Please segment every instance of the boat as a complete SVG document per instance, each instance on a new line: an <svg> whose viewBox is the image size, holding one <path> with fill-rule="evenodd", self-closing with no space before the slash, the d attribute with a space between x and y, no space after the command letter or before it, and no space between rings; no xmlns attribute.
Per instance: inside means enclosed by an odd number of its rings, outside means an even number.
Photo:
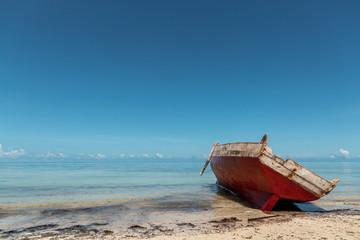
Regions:
<svg viewBox="0 0 360 240"><path fill-rule="evenodd" d="M238 195L265 212L270 212L279 200L282 199L294 202L306 202L316 200L331 192L335 187L339 179L335 178L330 182L290 159L285 160L273 153L272 149L267 144L267 136L266 133L260 142L239 142L220 144L216 143L210 153L209 157L200 173L201 176L210 161L211 168L217 179L217 185L229 191Z"/></svg>

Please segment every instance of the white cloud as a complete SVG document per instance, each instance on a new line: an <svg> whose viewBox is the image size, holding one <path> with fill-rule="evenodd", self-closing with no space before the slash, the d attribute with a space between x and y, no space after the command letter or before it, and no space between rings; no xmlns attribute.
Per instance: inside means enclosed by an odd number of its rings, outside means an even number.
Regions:
<svg viewBox="0 0 360 240"><path fill-rule="evenodd" d="M95 156L99 159L106 158L106 156L102 154L99 153Z"/></svg>
<svg viewBox="0 0 360 240"><path fill-rule="evenodd" d="M62 153L53 153L49 151L45 154L35 154L35 157L46 158L65 158L70 157L66 154Z"/></svg>
<svg viewBox="0 0 360 240"><path fill-rule="evenodd" d="M121 154L120 153L119 158L124 158L125 156L125 154Z"/></svg>
<svg viewBox="0 0 360 240"><path fill-rule="evenodd" d="M331 155L330 157L333 158L348 158L350 157L350 153L349 151L342 148L337 151L339 152L335 152L337 153Z"/></svg>
<svg viewBox="0 0 360 240"><path fill-rule="evenodd" d="M102 154L98 153L96 154L88 154L87 156L91 158L98 159L102 159L106 158L106 156Z"/></svg>
<svg viewBox="0 0 360 240"><path fill-rule="evenodd" d="M140 154L142 155L129 154L129 158L150 158L149 154Z"/></svg>
<svg viewBox="0 0 360 240"><path fill-rule="evenodd" d="M24 149L16 150L10 150L7 152L4 151L2 147L2 144L0 144L0 158L15 158L25 155L26 153Z"/></svg>
<svg viewBox="0 0 360 240"><path fill-rule="evenodd" d="M58 156L61 158L65 158L69 156L63 153L58 153Z"/></svg>
<svg viewBox="0 0 360 240"><path fill-rule="evenodd" d="M209 154L195 154L191 155L191 158L199 159L203 159L207 160L209 156Z"/></svg>
<svg viewBox="0 0 360 240"><path fill-rule="evenodd" d="M161 154L159 153L154 154L157 156L155 157L161 158L161 159L165 157Z"/></svg>
<svg viewBox="0 0 360 240"><path fill-rule="evenodd" d="M345 156L343 157L348 157L349 155L349 151L342 149L339 150L340 155Z"/></svg>
<svg viewBox="0 0 360 240"><path fill-rule="evenodd" d="M45 157L49 158L53 158L57 156L49 151L48 152L45 156Z"/></svg>

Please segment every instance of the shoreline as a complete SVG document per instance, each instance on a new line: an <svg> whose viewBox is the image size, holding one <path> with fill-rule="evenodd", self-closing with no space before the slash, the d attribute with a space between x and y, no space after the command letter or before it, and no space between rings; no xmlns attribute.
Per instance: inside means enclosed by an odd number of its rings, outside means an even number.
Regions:
<svg viewBox="0 0 360 240"><path fill-rule="evenodd" d="M161 198L131 199L133 201L108 200L92 207L88 204L71 204L69 209L66 204L61 204L54 207L51 203L48 207L7 209L5 206L0 212L0 239L42 239L46 240L65 239L139 239L150 238L156 240L172 239L176 240L207 239L317 239L359 239L354 236L360 236L360 196L337 196L325 198L320 201L310 203L292 204L285 201L275 207L273 212L265 213L251 206L247 202L220 189L215 196L193 194L189 196L180 195L177 197Z"/></svg>

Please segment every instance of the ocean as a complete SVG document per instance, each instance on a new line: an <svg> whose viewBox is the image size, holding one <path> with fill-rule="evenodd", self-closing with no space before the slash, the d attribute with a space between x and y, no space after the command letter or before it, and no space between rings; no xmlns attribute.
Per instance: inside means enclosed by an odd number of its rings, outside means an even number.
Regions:
<svg viewBox="0 0 360 240"><path fill-rule="evenodd" d="M203 176L198 175L206 159L133 159L100 160L70 159L32 159L22 160L16 159L0 160L0 233L17 229L48 224L58 226L80 224L88 224L93 222L108 224L119 219L123 222L129 222L135 224L157 218L160 222L162 213L173 213L172 217L177 218L182 214L182 218L193 217L187 213L214 215L214 201L223 195L223 191L216 186L216 179L209 166ZM341 209L359 209L360 191L360 159L322 159L310 160L298 159L297 162L330 181L337 176L340 180L335 189L327 196L313 203L297 204L303 211L329 211Z"/></svg>
<svg viewBox="0 0 360 240"><path fill-rule="evenodd" d="M206 174L202 177L198 176L204 162L197 160L171 159L167 160L159 159L131 159L109 160L85 160L73 159L59 160L49 159L47 160L29 160L23 161L13 160L0 162L0 206L7 206L50 203L88 202L115 199L126 199L160 197L190 193L200 193L207 194L209 185L215 181L212 173Z"/></svg>

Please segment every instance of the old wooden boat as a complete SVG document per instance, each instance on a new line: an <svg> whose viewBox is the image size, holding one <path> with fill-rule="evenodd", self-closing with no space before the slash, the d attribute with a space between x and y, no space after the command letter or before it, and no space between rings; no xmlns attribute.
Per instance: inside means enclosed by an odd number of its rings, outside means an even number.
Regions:
<svg viewBox="0 0 360 240"><path fill-rule="evenodd" d="M339 179L335 178L331 181L324 179L301 165L290 159L285 160L273 153L271 148L267 144L267 137L266 133L261 142L240 142L223 144L219 145L216 143L210 154L209 158L200 174L201 176L210 161L211 168L217 179L217 184L224 188L241 196L263 211L271 211L280 198L294 202L304 202L316 200L332 191L335 187Z"/></svg>

